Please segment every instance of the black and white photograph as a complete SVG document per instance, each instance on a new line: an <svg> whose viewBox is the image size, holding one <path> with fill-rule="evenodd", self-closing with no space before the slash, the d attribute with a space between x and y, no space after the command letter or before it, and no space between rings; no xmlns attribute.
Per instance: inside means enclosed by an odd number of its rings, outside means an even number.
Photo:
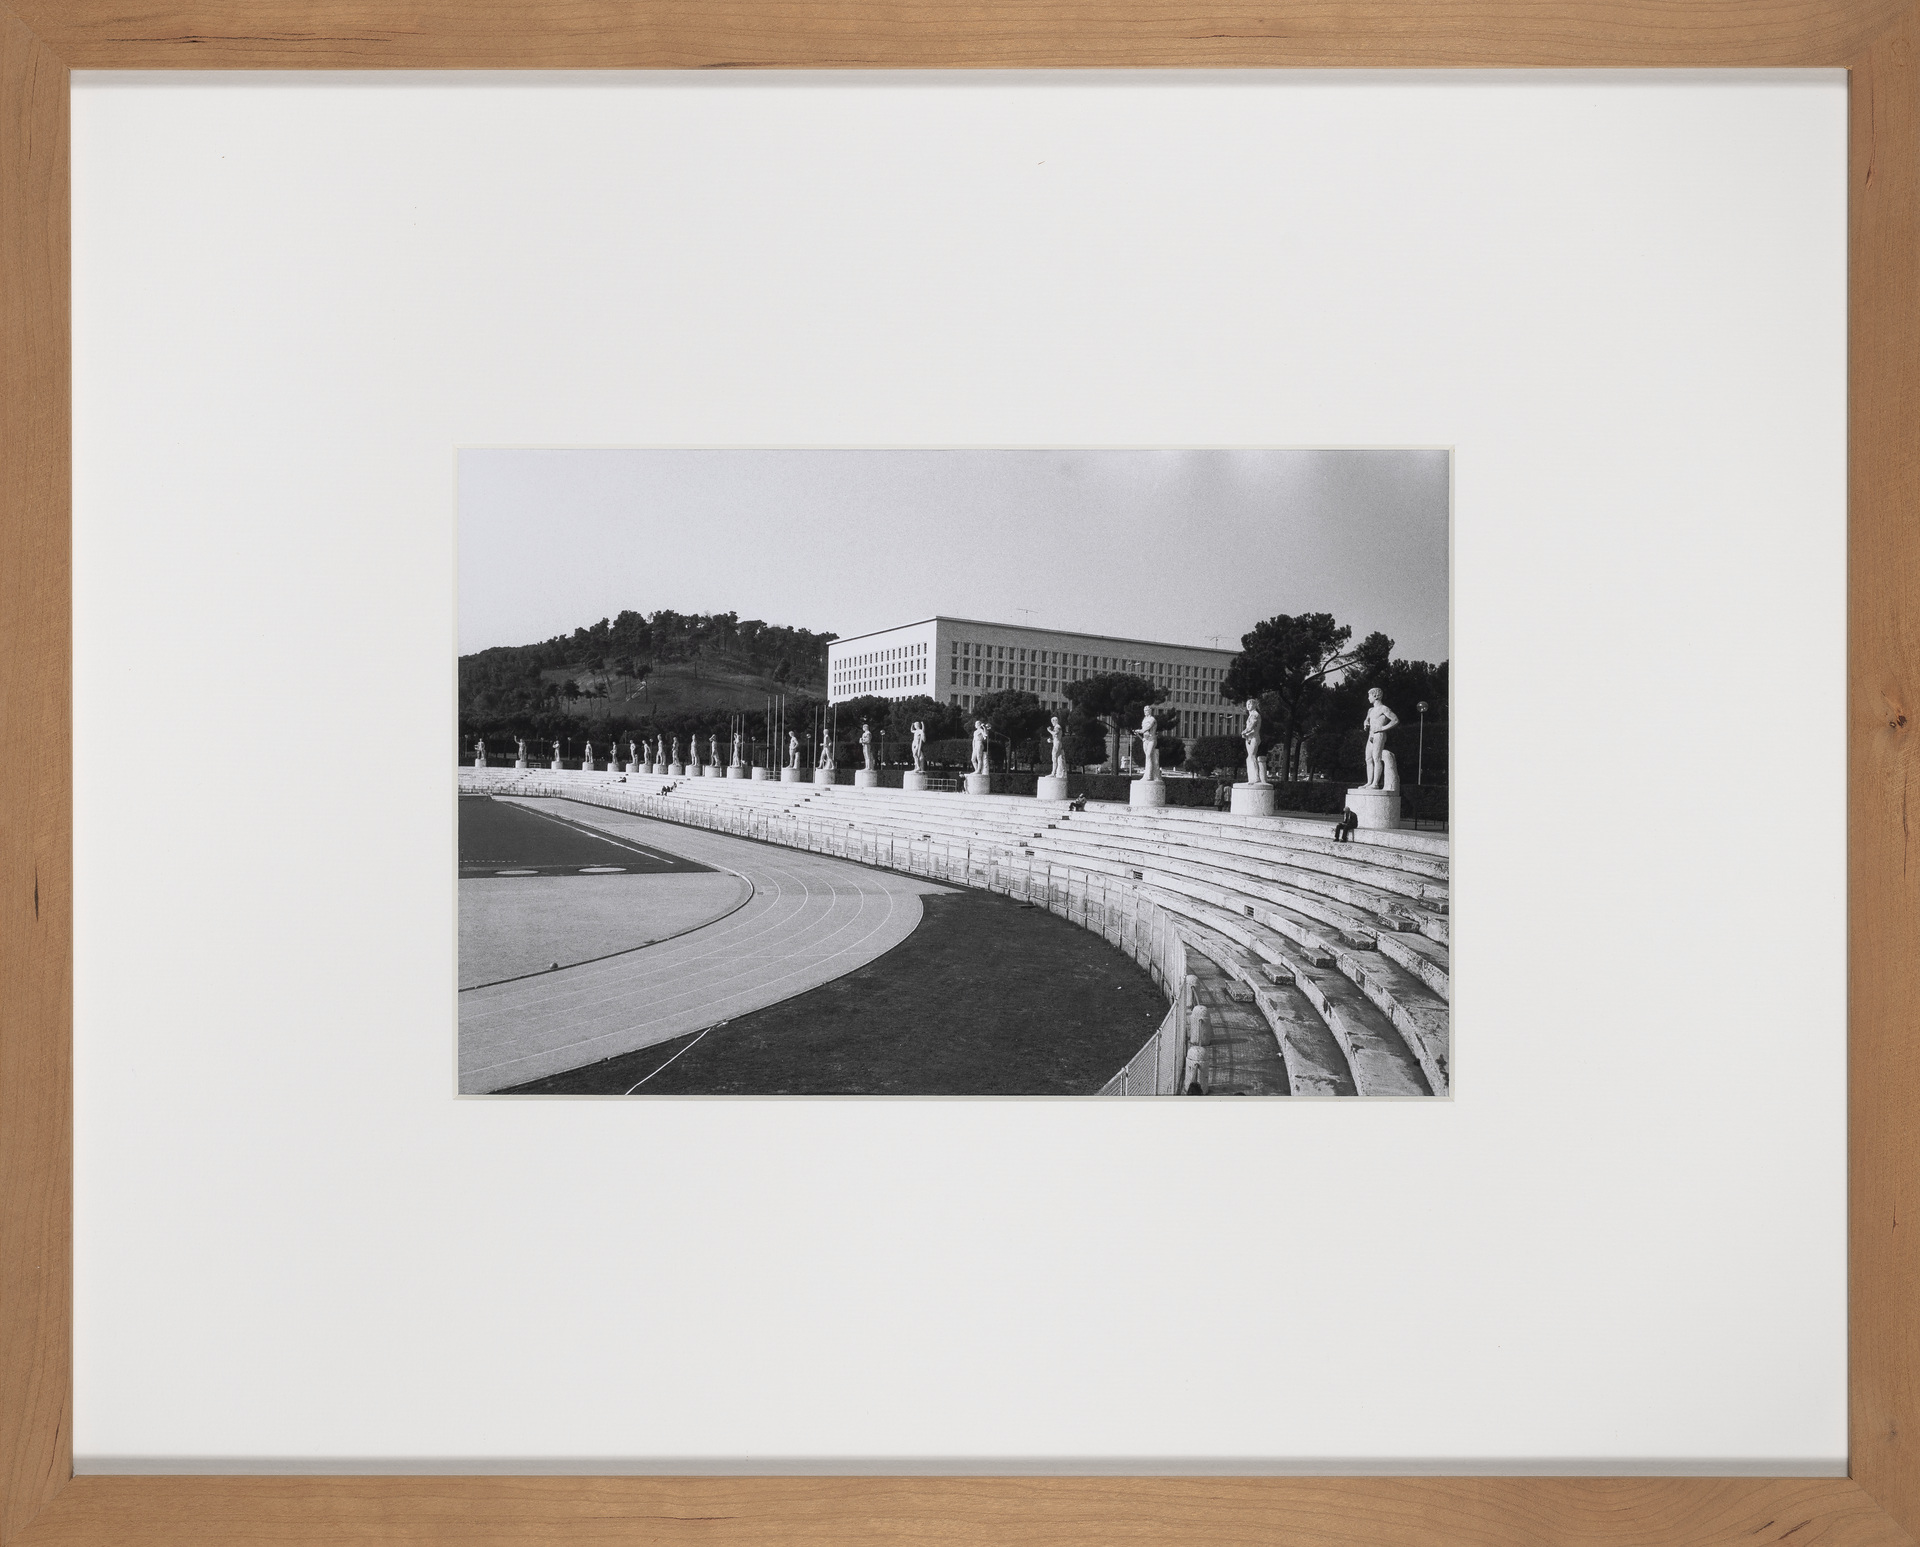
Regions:
<svg viewBox="0 0 1920 1547"><path fill-rule="evenodd" d="M1451 454L1441 449L923 450L501 448L458 453L457 1088L461 1095L1443 1097L1450 1095L1449 604Z"/></svg>

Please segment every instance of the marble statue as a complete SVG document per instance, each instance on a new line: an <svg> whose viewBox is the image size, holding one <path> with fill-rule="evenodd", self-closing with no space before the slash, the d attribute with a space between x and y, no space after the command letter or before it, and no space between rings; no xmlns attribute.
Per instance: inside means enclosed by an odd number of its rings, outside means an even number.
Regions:
<svg viewBox="0 0 1920 1547"><path fill-rule="evenodd" d="M666 759L665 741L663 736L657 734L654 749L654 762L661 767L663 772Z"/></svg>
<svg viewBox="0 0 1920 1547"><path fill-rule="evenodd" d="M864 770L874 771L875 765L871 730L868 722L863 721L859 739L859 743L862 749Z"/></svg>
<svg viewBox="0 0 1920 1547"><path fill-rule="evenodd" d="M717 766L719 761L717 747L717 734L710 732L709 741L709 763Z"/></svg>
<svg viewBox="0 0 1920 1547"><path fill-rule="evenodd" d="M676 735L672 740L672 744L671 763L676 764L680 763L679 739Z"/></svg>
<svg viewBox="0 0 1920 1547"><path fill-rule="evenodd" d="M562 745L560 741L556 739L553 743L553 757L557 765L562 756Z"/></svg>
<svg viewBox="0 0 1920 1547"><path fill-rule="evenodd" d="M1138 731L1143 750L1143 778L1151 783L1160 779L1160 772L1157 721L1152 704L1144 707L1143 719Z"/></svg>
<svg viewBox="0 0 1920 1547"><path fill-rule="evenodd" d="M1061 721L1058 716L1053 716L1050 721L1048 736L1051 753L1051 766L1050 777L1057 779L1067 779L1065 732Z"/></svg>
<svg viewBox="0 0 1920 1547"><path fill-rule="evenodd" d="M731 744L731 766L742 766L742 734L737 730L732 733Z"/></svg>
<svg viewBox="0 0 1920 1547"><path fill-rule="evenodd" d="M527 745L525 737L517 738L517 757L520 762L524 763L527 757Z"/></svg>
<svg viewBox="0 0 1920 1547"><path fill-rule="evenodd" d="M1400 723L1399 717L1384 703L1381 688L1368 689L1369 706L1363 719L1363 727L1367 733L1366 752L1366 788L1386 788L1387 768L1384 760L1386 732ZM1397 786L1397 768L1394 781Z"/></svg>
<svg viewBox="0 0 1920 1547"><path fill-rule="evenodd" d="M583 760L583 768L591 769L594 762L593 744L589 740L586 744Z"/></svg>
<svg viewBox="0 0 1920 1547"><path fill-rule="evenodd" d="M924 749L926 730L924 722L914 722L912 726L911 752L913 772L924 772Z"/></svg>
<svg viewBox="0 0 1920 1547"><path fill-rule="evenodd" d="M832 771L835 766L831 730L823 727L819 754L816 768Z"/></svg>
<svg viewBox="0 0 1920 1547"><path fill-rule="evenodd" d="M972 773L985 774L990 773L988 741L990 726L989 722L977 719L974 723L971 744Z"/></svg>
<svg viewBox="0 0 1920 1547"><path fill-rule="evenodd" d="M1259 747L1262 719L1256 699L1248 698L1245 704L1247 718L1243 727L1242 736L1247 758L1246 783L1253 785L1266 784L1265 769L1259 755Z"/></svg>
<svg viewBox="0 0 1920 1547"><path fill-rule="evenodd" d="M477 738L474 747L476 766L486 767L486 746L484 738Z"/></svg>
<svg viewBox="0 0 1920 1547"><path fill-rule="evenodd" d="M798 770L800 766L800 745L797 733L789 732L789 753L787 767Z"/></svg>
<svg viewBox="0 0 1920 1547"><path fill-rule="evenodd" d="M630 735L628 750L628 760L630 768L638 765L640 759L637 744Z"/></svg>

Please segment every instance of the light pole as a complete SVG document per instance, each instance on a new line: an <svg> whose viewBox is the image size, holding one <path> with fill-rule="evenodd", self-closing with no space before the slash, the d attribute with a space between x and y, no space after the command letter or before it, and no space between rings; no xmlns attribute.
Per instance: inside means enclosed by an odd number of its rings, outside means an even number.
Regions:
<svg viewBox="0 0 1920 1547"><path fill-rule="evenodd" d="M1420 701L1417 706L1419 714L1419 730L1417 760L1417 784L1424 786L1424 717L1429 705L1424 701Z"/></svg>

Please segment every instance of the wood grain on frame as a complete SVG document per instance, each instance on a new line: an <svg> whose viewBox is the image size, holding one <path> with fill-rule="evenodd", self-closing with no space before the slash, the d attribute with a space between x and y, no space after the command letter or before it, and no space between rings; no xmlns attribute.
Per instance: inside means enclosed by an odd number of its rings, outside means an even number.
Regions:
<svg viewBox="0 0 1920 1547"><path fill-rule="evenodd" d="M966 3L850 3L844 0L548 0L202 0L132 5L124 0L16 0L18 14L73 68L380 68L1079 67L1356 66L1389 67L1544 67L1841 65L1850 62L1906 8L1905 0L1298 0L970 0Z"/></svg>
<svg viewBox="0 0 1920 1547"><path fill-rule="evenodd" d="M214 1547L265 1541L292 1547L337 1543L485 1543L487 1547L543 1547L550 1543L738 1544L742 1547L875 1547L881 1543L979 1544L983 1547L1225 1547L1436 1547L1472 1543L1495 1547L1760 1547L1785 1540L1794 1547L1896 1547L1910 1542L1862 1488L1844 1479L1468 1479L446 1478L77 1478L19 1546Z"/></svg>
<svg viewBox="0 0 1920 1547"><path fill-rule="evenodd" d="M1920 34L1911 0L1116 0L864 3L860 0L420 0L405 6L362 0L23 0L0 14L0 738L0 1491L0 1544L791 1542L1295 1544L1299 1547L1725 1543L1881 1547L1920 1531L1920 1066L1920 790L1913 790L1920 555ZM70 1482L71 878L67 68L599 68L773 66L1852 66L1849 721L1851 1480L1547 1479L88 1478Z"/></svg>
<svg viewBox="0 0 1920 1547"><path fill-rule="evenodd" d="M1915 781L1920 708L1915 669L1920 662L1920 214L1920 29L1911 10L1855 65L1850 99L1849 878L1849 1327L1850 1471L1907 1530L1920 1534L1920 1094L1920 781Z"/></svg>
<svg viewBox="0 0 1920 1547"><path fill-rule="evenodd" d="M71 1027L70 370L68 212L68 71L61 60L12 16L0 14L0 749L0 1124L0 1503L0 1541L6 1540L63 1487L70 1473L71 1165Z"/></svg>

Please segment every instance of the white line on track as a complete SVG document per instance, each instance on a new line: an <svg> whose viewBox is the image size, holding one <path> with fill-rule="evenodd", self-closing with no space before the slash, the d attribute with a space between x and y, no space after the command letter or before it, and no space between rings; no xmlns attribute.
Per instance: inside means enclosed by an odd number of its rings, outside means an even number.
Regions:
<svg viewBox="0 0 1920 1547"><path fill-rule="evenodd" d="M724 834L676 828L622 812L596 810L594 815L622 834L671 832L663 841L689 859L735 871L750 881L756 895L729 917L661 945L569 969L564 975L544 975L463 994L461 1020L462 1090L496 1090L684 1035L807 991L873 960L911 933L921 917L920 896L951 890L937 882L871 869L840 858L777 848Z"/></svg>

